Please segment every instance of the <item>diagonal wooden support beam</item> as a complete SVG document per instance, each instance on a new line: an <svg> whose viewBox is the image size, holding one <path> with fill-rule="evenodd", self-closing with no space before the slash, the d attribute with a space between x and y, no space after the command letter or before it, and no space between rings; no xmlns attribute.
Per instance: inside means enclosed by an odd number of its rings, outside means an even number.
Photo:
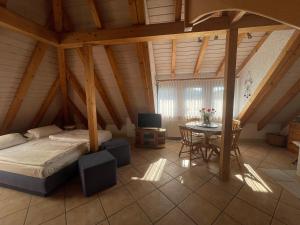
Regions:
<svg viewBox="0 0 300 225"><path fill-rule="evenodd" d="M68 75L68 80L70 83L72 87L78 95L82 101L85 105L86 107L86 96L84 91L79 82L75 76L68 67L67 71ZM100 112L96 111L98 121L100 125L104 130L106 126L106 123L103 118L99 113Z"/></svg>
<svg viewBox="0 0 300 225"><path fill-rule="evenodd" d="M70 108L75 115L86 128L88 127L88 122L86 118L82 113L77 107L73 101L72 101L70 97L68 97L68 103Z"/></svg>
<svg viewBox="0 0 300 225"><path fill-rule="evenodd" d="M204 58L205 53L208 46L209 41L209 37L204 37L202 41L202 45L201 43L199 54L197 58L194 70L194 77L198 77L201 67L202 62Z"/></svg>
<svg viewBox="0 0 300 225"><path fill-rule="evenodd" d="M27 36L31 37L37 40L54 46L58 46L59 42L57 34L49 30L43 26L28 20L10 11L4 7L0 5L0 26L20 33Z"/></svg>
<svg viewBox="0 0 300 225"><path fill-rule="evenodd" d="M172 40L172 47L171 62L171 74L172 78L175 78L176 74L176 40Z"/></svg>
<svg viewBox="0 0 300 225"><path fill-rule="evenodd" d="M216 74L217 77L221 77L220 76L222 72L223 70L224 72L225 60L225 56L224 58L221 62L221 63L218 68ZM242 33L244 34L239 34L237 44L238 47L242 41L246 35L247 34Z"/></svg>
<svg viewBox="0 0 300 225"><path fill-rule="evenodd" d="M235 23L239 21L240 19L241 21L241 18L248 12L244 11L241 11L237 12L233 15L231 17L231 23Z"/></svg>
<svg viewBox="0 0 300 225"><path fill-rule="evenodd" d="M247 64L255 54L265 42L268 38L272 32L266 32L259 42L257 44L251 51L247 57L246 57L237 70L236 74L238 75L240 72Z"/></svg>
<svg viewBox="0 0 300 225"><path fill-rule="evenodd" d="M106 46L104 47L109 61L113 72L114 77L116 81L126 108L132 123L136 124L137 122L137 115L135 111L133 109L132 103L129 98L128 92L125 86L124 81L121 76L122 76L118 68L117 63L115 59L114 54L112 50L109 46Z"/></svg>
<svg viewBox="0 0 300 225"><path fill-rule="evenodd" d="M54 25L56 32L62 32L63 26L63 15L62 4L62 0L52 0L52 5L54 20Z"/></svg>
<svg viewBox="0 0 300 225"><path fill-rule="evenodd" d="M300 79L281 97L278 101L270 110L258 123L258 130L262 130L280 111L293 99L299 94L300 90Z"/></svg>
<svg viewBox="0 0 300 225"><path fill-rule="evenodd" d="M0 133L5 133L11 126L16 116L25 97L29 89L31 83L43 58L49 46L47 44L40 42L38 42L34 50L20 82L13 100L12 101L5 117L3 123L1 127Z"/></svg>
<svg viewBox="0 0 300 225"><path fill-rule="evenodd" d="M102 26L101 22L95 1L96 0L86 0L88 4L89 9L92 15L94 23L95 23L96 27L100 29Z"/></svg>
<svg viewBox="0 0 300 225"><path fill-rule="evenodd" d="M40 107L33 120L31 124L31 128L37 127L44 117L56 94L59 87L59 77L57 77L54 81L52 85L49 90L47 95Z"/></svg>
<svg viewBox="0 0 300 225"><path fill-rule="evenodd" d="M282 78L299 57L300 53L300 32L296 30L285 46L280 54L266 74L261 82L258 86L250 99L239 114L239 118L241 121L242 126L247 122L257 109L264 100L272 91L278 84Z"/></svg>

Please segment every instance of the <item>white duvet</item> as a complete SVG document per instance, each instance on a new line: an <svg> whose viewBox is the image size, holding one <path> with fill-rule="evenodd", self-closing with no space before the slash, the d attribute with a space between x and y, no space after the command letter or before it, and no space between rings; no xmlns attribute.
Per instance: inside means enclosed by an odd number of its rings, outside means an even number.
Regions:
<svg viewBox="0 0 300 225"><path fill-rule="evenodd" d="M65 131L52 135L50 135L49 138L51 140L59 141L74 142L89 142L89 134L88 130L87 130L75 129L77 130ZM107 141L111 139L112 137L112 135L110 131L104 130L98 130L98 145L100 146L102 143Z"/></svg>

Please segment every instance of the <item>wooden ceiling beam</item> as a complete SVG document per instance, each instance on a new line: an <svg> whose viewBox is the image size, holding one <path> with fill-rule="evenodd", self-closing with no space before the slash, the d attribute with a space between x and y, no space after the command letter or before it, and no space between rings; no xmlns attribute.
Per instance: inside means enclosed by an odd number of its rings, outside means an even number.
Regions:
<svg viewBox="0 0 300 225"><path fill-rule="evenodd" d="M247 57L246 57L238 68L236 73L237 75L238 77L240 72L247 64L260 48L264 43L270 35L272 33L270 32L266 32L264 35L257 44L251 51Z"/></svg>
<svg viewBox="0 0 300 225"><path fill-rule="evenodd" d="M55 31L58 32L62 32L63 26L63 15L62 4L62 0L52 0L52 5L53 13L54 23Z"/></svg>
<svg viewBox="0 0 300 225"><path fill-rule="evenodd" d="M285 46L282 51L266 74L263 79L258 86L250 99L246 104L238 116L241 121L241 125L244 125L250 118L265 99L274 89L289 69L295 62L298 58L300 54L300 32L296 30Z"/></svg>
<svg viewBox="0 0 300 225"><path fill-rule="evenodd" d="M240 12L235 12L234 14L230 16L231 18L231 22L232 24L237 22L241 20L243 16L248 12L245 11L238 11Z"/></svg>
<svg viewBox="0 0 300 225"><path fill-rule="evenodd" d="M198 77L199 75L199 74L201 67L202 62L204 58L205 53L208 46L209 41L209 37L203 37L200 48L198 56L196 62L194 69L194 77Z"/></svg>
<svg viewBox="0 0 300 225"><path fill-rule="evenodd" d="M220 77L221 73L224 71L225 61L226 56L225 55L219 66L216 73L216 77ZM238 37L237 46L239 46L242 41L246 35L247 34L241 33L243 34L239 34Z"/></svg>
<svg viewBox="0 0 300 225"><path fill-rule="evenodd" d="M85 46L82 48L83 54L85 57L84 63L85 79L85 92L86 96L87 116L88 121L89 137L90 141L89 142L90 146L90 150L93 152L98 151L98 132L97 123L96 102L96 98L95 79L94 68L93 53L92 46Z"/></svg>
<svg viewBox="0 0 300 225"><path fill-rule="evenodd" d="M176 77L176 40L172 40L172 47L171 62L171 75L173 79Z"/></svg>
<svg viewBox="0 0 300 225"><path fill-rule="evenodd" d="M175 21L181 21L182 7L182 0L175 0Z"/></svg>
<svg viewBox="0 0 300 225"><path fill-rule="evenodd" d="M133 25L134 24L145 24L145 13L144 4L144 0L128 0L129 9Z"/></svg>
<svg viewBox="0 0 300 225"><path fill-rule="evenodd" d="M7 3L8 0L0 0L0 6L6 7Z"/></svg>
<svg viewBox="0 0 300 225"><path fill-rule="evenodd" d="M192 32L184 32L184 22L177 22L156 24L144 25L137 25L123 28L105 29L87 32L68 32L63 34L62 37L61 46L65 48L73 48L80 47L85 44L102 45L114 45L134 43L140 42L155 41L178 39L184 39L195 38L201 36L209 36L217 34L224 34L230 25L229 17L216 17L208 20L193 27ZM239 32L241 33L287 29L287 27L264 18L263 19L246 15L234 25L239 28Z"/></svg>
<svg viewBox="0 0 300 225"><path fill-rule="evenodd" d="M122 76L118 68L113 51L112 51L111 47L107 46L103 47L105 48L106 54L107 56L113 72L113 74L119 89L124 103L129 116L132 122L132 123L137 124L137 115L135 111L136 110L133 110L132 102L129 97L128 92L128 91L125 86L124 81L122 78Z"/></svg>
<svg viewBox="0 0 300 225"><path fill-rule="evenodd" d="M290 88L289 89L276 103L269 111L258 123L258 130L262 130L277 114L281 112L281 111L286 105L290 103L290 101L296 97L299 94L300 90L300 79L298 79L298 81Z"/></svg>
<svg viewBox="0 0 300 225"><path fill-rule="evenodd" d="M84 90L79 82L76 77L69 68L67 69L68 79L73 89L77 94L85 105L86 107L86 96ZM99 124L103 130L106 126L106 122L105 121L98 111L97 109L96 111L97 117Z"/></svg>
<svg viewBox="0 0 300 225"><path fill-rule="evenodd" d="M101 19L100 21L99 10L98 12L97 6L95 2L95 0L86 0L88 4L94 23L98 29L101 29L102 28Z"/></svg>
<svg viewBox="0 0 300 225"><path fill-rule="evenodd" d="M59 44L59 40L58 35L54 32L51 31L43 26L36 23L28 20L23 17L16 14L10 11L4 7L0 5L0 27L2 27L18 32L22 34L33 38L44 43L46 43L54 46L58 46Z"/></svg>
<svg viewBox="0 0 300 225"><path fill-rule="evenodd" d="M14 98L11 103L4 119L0 130L0 133L5 133L11 126L17 114L26 95L28 91L32 81L43 58L49 46L47 44L40 42L38 42L32 54L28 64L27 65L25 71L15 94Z"/></svg>
<svg viewBox="0 0 300 225"><path fill-rule="evenodd" d="M86 118L82 113L71 99L72 98L68 97L68 103L70 108L75 115L86 128L88 127L88 122Z"/></svg>
<svg viewBox="0 0 300 225"><path fill-rule="evenodd" d="M33 128L37 127L44 117L48 109L53 101L54 98L57 93L57 91L59 87L59 77L57 77L54 81L48 92L46 97L42 103L32 122L31 123L31 128Z"/></svg>
<svg viewBox="0 0 300 225"><path fill-rule="evenodd" d="M95 76L95 85L98 92L102 99L102 100L106 107L109 113L118 129L121 129L122 127L122 122L115 108L112 104L108 95L104 87L104 86L99 78L100 77L102 77L95 71L97 70L94 70ZM81 49L76 49L76 52L81 60L82 63L84 63L84 54Z"/></svg>

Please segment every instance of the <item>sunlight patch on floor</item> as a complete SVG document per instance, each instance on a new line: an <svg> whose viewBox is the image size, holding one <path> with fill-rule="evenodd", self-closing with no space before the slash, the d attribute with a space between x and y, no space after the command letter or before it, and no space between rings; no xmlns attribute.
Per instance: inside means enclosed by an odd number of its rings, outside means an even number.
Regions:
<svg viewBox="0 0 300 225"><path fill-rule="evenodd" d="M166 163L166 159L165 158L161 158L155 162L151 163L148 168L143 177L142 178L134 177L130 178L133 180L151 181L159 181L161 177Z"/></svg>

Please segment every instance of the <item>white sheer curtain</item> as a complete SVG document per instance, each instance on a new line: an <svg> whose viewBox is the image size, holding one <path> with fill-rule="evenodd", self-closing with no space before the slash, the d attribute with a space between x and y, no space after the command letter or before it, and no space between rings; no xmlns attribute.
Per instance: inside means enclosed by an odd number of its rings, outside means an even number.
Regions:
<svg viewBox="0 0 300 225"><path fill-rule="evenodd" d="M165 122L174 120L177 121L184 120L192 118L199 118L200 114L199 110L203 108L214 108L216 112L214 119L220 123L222 119L223 99L223 94L224 88L222 79L214 79L206 80L185 80L163 81L158 82L158 113L162 114L163 119ZM234 116L236 115L238 110L237 108L237 104L235 104ZM237 99L235 96L235 100Z"/></svg>

